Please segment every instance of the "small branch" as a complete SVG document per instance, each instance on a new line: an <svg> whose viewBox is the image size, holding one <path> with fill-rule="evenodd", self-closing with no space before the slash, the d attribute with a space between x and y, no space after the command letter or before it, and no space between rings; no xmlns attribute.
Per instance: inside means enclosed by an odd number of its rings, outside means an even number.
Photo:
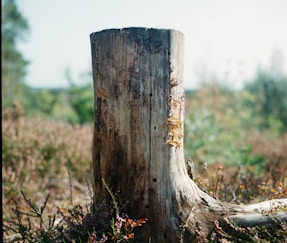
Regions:
<svg viewBox="0 0 287 243"><path fill-rule="evenodd" d="M69 168L67 168L68 175L69 177L69 181L70 195L70 200L72 206L73 204L73 192L72 183L71 176Z"/></svg>
<svg viewBox="0 0 287 243"><path fill-rule="evenodd" d="M283 223L287 224L287 212L278 212L278 213L267 215L263 215L258 213L250 214L239 214L228 217L230 221L238 226L247 227L263 226L268 227L273 227L277 226L282 223Z"/></svg>
<svg viewBox="0 0 287 243"><path fill-rule="evenodd" d="M268 214L274 212L283 211L281 210L286 211L287 209L287 198L283 199L278 199L270 200L253 204L246 205L242 205L243 213L255 213Z"/></svg>
<svg viewBox="0 0 287 243"><path fill-rule="evenodd" d="M223 228L225 224L226 226L226 222L230 222L240 227L253 227L257 226L272 227L278 227L281 223L287 224L287 199L274 199L276 200L271 200L253 204L238 206L242 209L237 208L233 215L230 215L221 222Z"/></svg>

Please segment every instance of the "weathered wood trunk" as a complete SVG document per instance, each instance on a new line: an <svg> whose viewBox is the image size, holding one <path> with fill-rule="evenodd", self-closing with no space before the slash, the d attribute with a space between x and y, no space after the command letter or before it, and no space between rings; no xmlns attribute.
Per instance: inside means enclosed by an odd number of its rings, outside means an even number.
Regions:
<svg viewBox="0 0 287 243"><path fill-rule="evenodd" d="M255 210L222 203L202 192L189 177L185 166L183 148L183 116L184 108L183 71L183 34L175 30L135 28L105 30L91 34L91 46L95 101L94 99L95 115L93 142L93 163L95 200L110 199L109 194L102 182L103 178L114 193L118 193L123 202L129 201L128 208L129 216L133 218L148 218L148 223L141 229L145 231L144 242L148 242L149 236L155 243L166 242L179 242L180 226L184 224L186 228L185 239L190 241L202 237L206 237L214 227L214 221L239 212L244 213ZM287 202L283 200L281 204Z"/></svg>

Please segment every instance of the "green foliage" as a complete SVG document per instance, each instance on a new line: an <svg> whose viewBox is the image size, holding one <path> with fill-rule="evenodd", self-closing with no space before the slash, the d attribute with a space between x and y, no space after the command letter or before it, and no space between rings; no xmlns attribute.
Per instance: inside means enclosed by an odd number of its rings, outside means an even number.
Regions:
<svg viewBox="0 0 287 243"><path fill-rule="evenodd" d="M3 0L2 2L1 0L2 10L2 15L1 19L2 29L1 28L2 34L2 40L4 40L13 44L17 44L15 43L19 40L22 40L29 29L29 26L27 21L22 15L19 11L16 4L16 0Z"/></svg>
<svg viewBox="0 0 287 243"><path fill-rule="evenodd" d="M252 153L252 150L251 145L246 145L244 148L243 146L239 152L238 164L243 171L250 167L254 168L253 169L254 175L256 178L260 175L263 175L264 173L265 157L261 154L257 155Z"/></svg>
<svg viewBox="0 0 287 243"><path fill-rule="evenodd" d="M77 119L77 114L74 112L69 103L69 92L65 89L33 89L31 88L28 93L29 100L28 98L22 103L25 110L25 115L28 117L35 117L43 119L41 120L54 121L72 121ZM75 123L77 122L72 122Z"/></svg>
<svg viewBox="0 0 287 243"><path fill-rule="evenodd" d="M284 131L287 131L287 76L281 75L275 76L271 73L260 71L258 74L256 79L250 84L246 85L245 89L253 95L254 99L249 105L255 108L254 112L256 116L260 116L262 120L260 124L261 129L264 128L270 128L277 136L281 136Z"/></svg>
<svg viewBox="0 0 287 243"><path fill-rule="evenodd" d="M94 100L93 83L91 82L92 78L92 76L91 72L86 73L81 75L81 81L82 85L76 85L74 80L72 79L71 74L69 70L67 70L66 73L66 77L70 85L68 90L67 91L67 100L69 104L75 115L74 117L69 117L68 120L71 124L78 123L82 124L87 123L92 123L94 118Z"/></svg>
<svg viewBox="0 0 287 243"><path fill-rule="evenodd" d="M26 89L25 96L20 97L21 99L20 103L25 111L24 115L27 117L38 118L49 121L66 121L72 124L77 124L92 123L94 117L93 104L94 106L93 98L93 88L91 83L86 84L82 85L76 85L69 79L70 84L69 88L61 89L38 89L30 88Z"/></svg>
<svg viewBox="0 0 287 243"><path fill-rule="evenodd" d="M206 85L193 92L187 92L186 96L185 115L185 153L186 157L192 156L193 159L199 163L207 162L208 164L221 163L228 165L242 164L242 158L246 166L253 163L255 159L261 162L260 159L253 157L251 150L244 150L246 147L244 139L247 137L249 127L256 127L259 122L257 118L253 116L253 111L251 106L245 106L246 103L253 101L253 96L246 91L231 91L217 85ZM245 160L248 156L248 161Z"/></svg>
<svg viewBox="0 0 287 243"><path fill-rule="evenodd" d="M17 42L23 40L29 29L28 21L22 16L17 7L15 0L5 0L1 2L2 8L2 12L1 21L2 27L1 31L2 35L1 50L1 71L2 81L1 79L2 87L2 109L6 107L11 106L16 97L19 101L23 97L27 87L23 82L26 72L26 67L28 63L17 49Z"/></svg>
<svg viewBox="0 0 287 243"><path fill-rule="evenodd" d="M41 111L44 114L49 115L53 115L53 111L55 104L59 102L58 97L59 94L55 92L53 94L53 90L43 89L42 89L38 91L36 90L31 90L31 95L29 99L30 103L29 112L37 111Z"/></svg>
<svg viewBox="0 0 287 243"><path fill-rule="evenodd" d="M76 115L75 119L70 119L68 120L72 123L81 123L79 124L88 123L92 123L94 118L94 104L93 100L94 100L92 83L88 83L90 84L79 86L72 84L70 87L68 91L69 93L68 97L70 106L72 108Z"/></svg>

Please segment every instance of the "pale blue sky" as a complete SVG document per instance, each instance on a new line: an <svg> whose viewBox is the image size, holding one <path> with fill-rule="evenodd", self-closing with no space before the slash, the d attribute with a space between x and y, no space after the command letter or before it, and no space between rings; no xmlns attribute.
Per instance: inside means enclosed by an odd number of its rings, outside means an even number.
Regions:
<svg viewBox="0 0 287 243"><path fill-rule="evenodd" d="M185 88L194 88L198 86L198 81L207 74L206 80L212 77L219 80L223 80L230 85L240 88L244 81L252 79L258 67L269 68L272 53L276 50L280 50L285 60L283 68L286 74L287 67L287 0L179 0L175 1L163 0L55 0L17 0L18 5L21 12L30 24L31 32L27 42L20 44L19 47L24 56L31 61L28 70L26 81L29 85L37 87L64 87L68 85L64 70L70 69L74 81L80 81L79 75L91 70L90 33L112 28L137 27L145 27L175 29L183 32L185 36L185 48L184 84Z"/></svg>

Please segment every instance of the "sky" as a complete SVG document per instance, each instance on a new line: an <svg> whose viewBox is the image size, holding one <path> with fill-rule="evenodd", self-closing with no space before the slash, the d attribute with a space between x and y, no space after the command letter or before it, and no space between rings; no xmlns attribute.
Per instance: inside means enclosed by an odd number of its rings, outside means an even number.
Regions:
<svg viewBox="0 0 287 243"><path fill-rule="evenodd" d="M245 83L253 79L259 69L269 70L274 56L281 60L283 73L287 73L287 0L179 0L175 1L167 0L56 0L17 0L19 10L28 21L30 28L30 32L26 41L18 46L24 57L30 61L26 78L26 83L33 87L51 88L68 87L67 70L70 72L71 78L76 84L83 84L90 81L81 76L91 71L91 65L90 34L105 29L135 27L174 29L182 32L185 38L184 45L184 86L187 90L199 87L201 81L219 81L234 88L242 88Z"/></svg>

